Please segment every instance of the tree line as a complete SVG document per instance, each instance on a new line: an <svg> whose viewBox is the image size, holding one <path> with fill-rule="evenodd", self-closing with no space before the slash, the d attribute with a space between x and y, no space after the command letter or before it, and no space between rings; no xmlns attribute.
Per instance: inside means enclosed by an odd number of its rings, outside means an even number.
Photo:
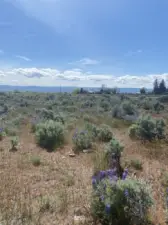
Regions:
<svg viewBox="0 0 168 225"><path fill-rule="evenodd" d="M162 79L159 83L158 79L155 79L153 86L153 88L152 93L155 94L163 94L167 92L168 92L168 89L166 88L166 84L164 79ZM146 87L145 89L144 87L140 89L140 93L143 94L147 93L146 92Z"/></svg>

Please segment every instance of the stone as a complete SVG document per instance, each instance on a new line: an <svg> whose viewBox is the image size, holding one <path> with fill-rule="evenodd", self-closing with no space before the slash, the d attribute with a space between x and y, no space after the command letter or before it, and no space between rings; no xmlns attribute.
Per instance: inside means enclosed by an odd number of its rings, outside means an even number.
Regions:
<svg viewBox="0 0 168 225"><path fill-rule="evenodd" d="M76 208L74 211L74 214L77 216L81 216L83 214L81 209L80 208Z"/></svg>
<svg viewBox="0 0 168 225"><path fill-rule="evenodd" d="M84 148L83 153L91 153L93 151L90 149L85 149Z"/></svg>
<svg viewBox="0 0 168 225"><path fill-rule="evenodd" d="M70 158L71 157L75 157L76 155L73 153L69 153Z"/></svg>
<svg viewBox="0 0 168 225"><path fill-rule="evenodd" d="M74 225L82 225L86 224L86 220L85 216L76 216L75 214L74 219Z"/></svg>

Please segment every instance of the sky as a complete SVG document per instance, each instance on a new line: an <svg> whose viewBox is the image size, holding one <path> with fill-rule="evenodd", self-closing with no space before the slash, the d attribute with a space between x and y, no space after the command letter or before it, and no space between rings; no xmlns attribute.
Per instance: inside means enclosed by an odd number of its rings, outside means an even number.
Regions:
<svg viewBox="0 0 168 225"><path fill-rule="evenodd" d="M152 88L154 79L164 79L168 82L168 31L167 27L168 15L168 0L59 0L0 0L0 84L11 85L61 86L100 87L103 83L109 87L143 87Z"/></svg>

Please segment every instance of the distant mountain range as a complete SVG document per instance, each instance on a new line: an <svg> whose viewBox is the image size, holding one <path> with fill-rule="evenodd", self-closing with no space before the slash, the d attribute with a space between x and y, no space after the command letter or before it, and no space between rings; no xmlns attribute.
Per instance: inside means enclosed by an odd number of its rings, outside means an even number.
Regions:
<svg viewBox="0 0 168 225"><path fill-rule="evenodd" d="M49 86L50 87L46 86L16 86L4 85L0 85L0 92L16 91L23 91L23 92L27 91L34 92L51 92L66 92L70 93L75 89L79 87L71 87L61 86L63 87L57 86L53 87ZM139 93L139 88L118 88L120 91L120 93ZM91 91L98 90L99 90L99 88L82 87L87 90L93 90Z"/></svg>

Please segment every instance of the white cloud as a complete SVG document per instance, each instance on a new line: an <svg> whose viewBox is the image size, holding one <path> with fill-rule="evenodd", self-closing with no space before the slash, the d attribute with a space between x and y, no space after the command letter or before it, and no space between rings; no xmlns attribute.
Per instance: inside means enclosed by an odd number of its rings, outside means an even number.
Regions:
<svg viewBox="0 0 168 225"><path fill-rule="evenodd" d="M27 61L31 61L31 59L25 56L17 55L16 56L17 58Z"/></svg>
<svg viewBox="0 0 168 225"><path fill-rule="evenodd" d="M99 63L98 61L93 59L88 58L84 58L76 62L83 65L95 65Z"/></svg>
<svg viewBox="0 0 168 225"><path fill-rule="evenodd" d="M122 87L140 87L144 86L148 88L151 88L155 79L158 78L159 80L164 79L168 83L168 73L160 74L150 74L141 76L131 75L116 76L112 74L97 74L85 72L79 69L66 70L62 71L56 69L46 68L10 68L12 69L0 70L1 83L12 85L12 84L17 83L17 85L25 85L48 86L57 86L61 84L63 86L72 86L76 85L81 86L92 87L101 86L102 83L110 87L115 87L113 86Z"/></svg>
<svg viewBox="0 0 168 225"><path fill-rule="evenodd" d="M126 53L125 56L134 56L139 54L143 52L141 49L140 49L133 51L131 50Z"/></svg>
<svg viewBox="0 0 168 225"><path fill-rule="evenodd" d="M94 59L88 58L84 58L79 60L78 61L69 63L71 65L83 66L87 66L96 65L100 63L100 62ZM79 70L78 68L77 70Z"/></svg>

